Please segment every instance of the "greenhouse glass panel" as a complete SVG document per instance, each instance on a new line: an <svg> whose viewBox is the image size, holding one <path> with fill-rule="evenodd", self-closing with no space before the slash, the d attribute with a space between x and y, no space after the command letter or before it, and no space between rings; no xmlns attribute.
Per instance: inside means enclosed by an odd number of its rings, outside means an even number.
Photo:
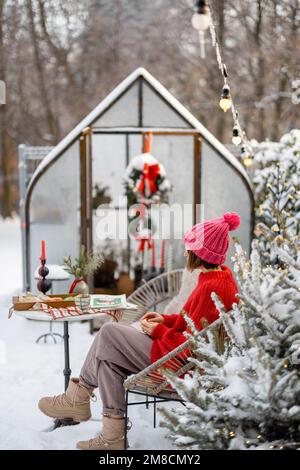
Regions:
<svg viewBox="0 0 300 470"><path fill-rule="evenodd" d="M191 127L169 104L165 102L161 96L160 96L154 91L144 81L143 86L143 126L148 127L189 128Z"/></svg>
<svg viewBox="0 0 300 470"><path fill-rule="evenodd" d="M77 256L80 245L80 198L79 169L79 147L78 142L76 142L46 170L37 181L32 191L29 210L30 221L29 232L29 268L31 289L36 290L36 281L34 278L34 272L39 263L39 259L41 252L41 241L43 238L46 242L46 255L48 264L62 264L64 257L69 255L73 256ZM66 287L65 282L56 283L55 292L66 292Z"/></svg>
<svg viewBox="0 0 300 470"><path fill-rule="evenodd" d="M123 179L126 166L126 136L123 134L94 134L92 139L93 151L93 160L92 164L93 180L93 192L97 184L100 188L107 187L106 193L114 206L118 206L119 202L119 197L123 195L124 191L123 186Z"/></svg>
<svg viewBox="0 0 300 470"><path fill-rule="evenodd" d="M94 127L107 127L130 126L138 126L138 85L136 82L132 87L127 90L124 94L116 99L116 100L93 124Z"/></svg>
<svg viewBox="0 0 300 470"><path fill-rule="evenodd" d="M93 183L93 250L106 253L107 250L113 250L117 258L122 249L127 248L127 218L126 201L124 197L124 190L123 179L126 166L126 151L127 147L125 134L104 134L101 133L93 135L93 152L92 175ZM107 206L103 209L100 208L103 204ZM107 239L113 240L109 243Z"/></svg>

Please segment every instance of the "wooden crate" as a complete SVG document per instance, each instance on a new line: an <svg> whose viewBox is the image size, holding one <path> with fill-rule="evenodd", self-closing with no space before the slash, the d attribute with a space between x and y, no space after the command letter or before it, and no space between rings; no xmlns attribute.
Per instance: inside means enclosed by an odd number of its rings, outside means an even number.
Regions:
<svg viewBox="0 0 300 470"><path fill-rule="evenodd" d="M41 303L44 303L52 307L57 308L62 308L71 306L75 306L75 298L78 294L74 293L72 294L54 294L47 296L50 297L60 297L63 299L69 297L74 297L74 300L65 300L67 301L61 300L40 300ZM26 302L22 301L19 300L19 297L13 297L12 300L14 310L19 311L29 310L37 302L31 301Z"/></svg>

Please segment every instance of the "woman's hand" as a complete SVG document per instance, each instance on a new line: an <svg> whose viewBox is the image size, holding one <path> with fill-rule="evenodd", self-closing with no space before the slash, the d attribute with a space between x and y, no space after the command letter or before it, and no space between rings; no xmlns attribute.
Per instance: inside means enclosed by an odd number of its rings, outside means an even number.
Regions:
<svg viewBox="0 0 300 470"><path fill-rule="evenodd" d="M160 322L150 321L143 319L145 320L141 320L141 325L143 332L147 333L150 337L152 334L152 333L156 327Z"/></svg>
<svg viewBox="0 0 300 470"><path fill-rule="evenodd" d="M147 320L148 322L152 322L163 323L164 321L164 319L162 315L156 312L147 312L141 319L140 321Z"/></svg>

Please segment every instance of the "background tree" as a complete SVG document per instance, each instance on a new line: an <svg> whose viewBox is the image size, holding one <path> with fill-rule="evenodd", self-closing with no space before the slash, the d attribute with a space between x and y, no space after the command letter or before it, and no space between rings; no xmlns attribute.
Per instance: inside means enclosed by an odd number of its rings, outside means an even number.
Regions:
<svg viewBox="0 0 300 470"><path fill-rule="evenodd" d="M201 60L197 34L191 25L193 0L154 0L150 2L143 0L55 0L49 2L43 0L0 0L0 79L5 79L7 87L7 105L0 109L1 152L0 157L0 181L1 215L8 216L18 207L17 168L17 145L21 143L33 145L54 145L123 78L138 66L145 66L219 138L226 144L231 144L232 117L222 112L218 105L222 81L216 62L215 52L206 33L206 58ZM292 82L299 77L300 27L300 0L236 0L210 0L219 40L228 70L232 90L243 127L250 138L278 140L278 135L298 127L300 119L299 104L291 103Z"/></svg>

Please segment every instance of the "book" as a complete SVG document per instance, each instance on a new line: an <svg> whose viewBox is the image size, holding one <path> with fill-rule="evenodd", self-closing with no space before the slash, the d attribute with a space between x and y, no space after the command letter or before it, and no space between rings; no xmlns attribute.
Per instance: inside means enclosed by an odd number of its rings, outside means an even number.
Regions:
<svg viewBox="0 0 300 470"><path fill-rule="evenodd" d="M111 310L126 309L127 307L126 296L125 294L119 295L113 295L97 294L94 294L90 295L90 306L93 308L101 309L106 310Z"/></svg>

